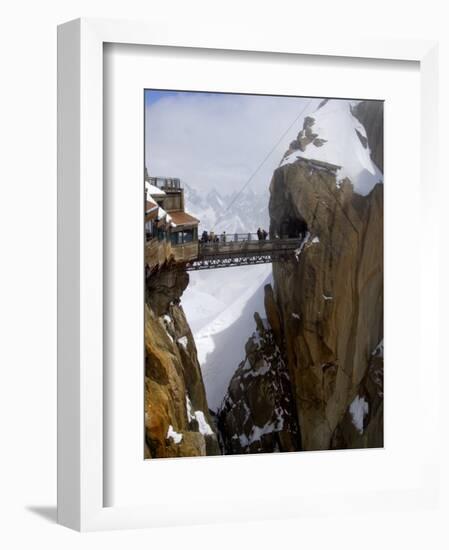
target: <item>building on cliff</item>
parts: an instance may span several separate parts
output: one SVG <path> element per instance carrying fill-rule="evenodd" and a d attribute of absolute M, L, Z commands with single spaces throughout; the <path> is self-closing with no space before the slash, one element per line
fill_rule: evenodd
<path fill-rule="evenodd" d="M 145 216 L 145 229 L 147 248 L 151 250 L 151 241 L 155 239 L 169 243 L 174 259 L 180 261 L 185 261 L 198 257 L 198 228 L 199 220 L 185 211 L 184 190 L 178 178 L 155 177 L 147 176 L 145 182 L 146 201 Z"/>

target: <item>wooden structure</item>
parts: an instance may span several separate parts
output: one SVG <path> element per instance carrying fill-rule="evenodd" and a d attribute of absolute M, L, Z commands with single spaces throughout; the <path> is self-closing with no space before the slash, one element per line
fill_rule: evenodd
<path fill-rule="evenodd" d="M 199 220 L 185 211 L 184 192 L 179 178 L 155 177 L 146 177 L 149 190 L 150 202 L 156 202 L 159 208 L 156 215 L 146 211 L 146 225 L 152 223 L 152 231 L 147 233 L 147 250 L 154 249 L 154 244 L 148 243 L 153 239 L 160 241 L 168 241 L 171 246 L 171 251 L 175 260 L 181 262 L 188 261 L 198 256 L 198 228 Z"/>
<path fill-rule="evenodd" d="M 342 168 L 341 166 L 333 164 L 323 161 L 313 159 L 309 159 L 301 156 L 297 156 L 296 163 L 305 165 L 312 169 L 326 171 L 335 174 L 338 170 Z"/>

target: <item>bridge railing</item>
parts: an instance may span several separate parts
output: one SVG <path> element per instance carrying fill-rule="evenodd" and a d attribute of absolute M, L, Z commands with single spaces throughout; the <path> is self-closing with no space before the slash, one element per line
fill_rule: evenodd
<path fill-rule="evenodd" d="M 248 242 L 269 240 L 268 234 L 266 239 L 259 238 L 258 233 L 216 233 L 209 233 L 208 235 L 209 239 L 205 241 L 200 237 L 200 244 L 230 243 L 235 242 Z"/>
<path fill-rule="evenodd" d="M 245 256 L 263 254 L 272 254 L 278 252 L 285 252 L 296 249 L 300 244 L 300 240 L 296 239 L 269 239 L 265 240 L 230 240 L 219 242 L 210 242 L 204 243 L 200 242 L 198 249 L 199 258 L 214 257 L 220 257 L 240 255 Z"/>

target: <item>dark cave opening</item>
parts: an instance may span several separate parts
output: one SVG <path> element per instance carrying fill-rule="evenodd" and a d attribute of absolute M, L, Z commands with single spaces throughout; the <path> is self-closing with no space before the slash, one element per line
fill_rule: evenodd
<path fill-rule="evenodd" d="M 308 227 L 306 222 L 304 219 L 296 217 L 289 217 L 281 223 L 281 238 L 298 238 L 303 239 L 307 233 Z"/>

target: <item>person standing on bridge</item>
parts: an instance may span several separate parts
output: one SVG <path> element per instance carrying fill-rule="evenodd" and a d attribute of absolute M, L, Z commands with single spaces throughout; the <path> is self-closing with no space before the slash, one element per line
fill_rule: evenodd
<path fill-rule="evenodd" d="M 222 242 L 225 243 L 226 243 L 226 231 L 223 231 L 222 236 Z"/>
<path fill-rule="evenodd" d="M 268 232 L 267 234 L 266 230 L 263 229 L 262 232 L 262 239 L 265 240 L 267 239 Z"/>
<path fill-rule="evenodd" d="M 257 235 L 259 240 L 262 240 L 262 231 L 260 227 L 257 230 Z"/>

